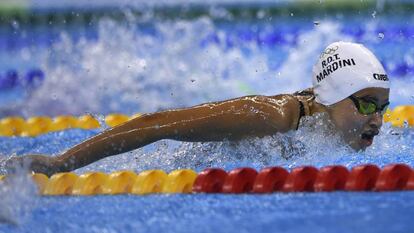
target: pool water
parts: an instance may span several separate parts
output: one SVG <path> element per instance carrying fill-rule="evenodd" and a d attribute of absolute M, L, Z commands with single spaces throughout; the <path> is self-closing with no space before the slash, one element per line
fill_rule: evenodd
<path fill-rule="evenodd" d="M 71 197 L 45 197 L 37 199 L 30 216 L 17 226 L 4 225 L 0 227 L 1 232 L 277 232 L 281 231 L 286 232 L 412 232 L 414 227 L 411 223 L 413 204 L 412 200 L 414 196 L 412 192 L 382 193 L 345 193 L 337 193 L 250 195 L 175 195 L 127 196 Z"/>
<path fill-rule="evenodd" d="M 373 50 L 383 63 L 391 77 L 391 107 L 414 104 L 414 76 L 414 17 L 411 11 L 395 14 L 375 9 L 355 12 L 300 15 L 288 14 L 277 17 L 258 11 L 255 18 L 235 18 L 223 8 L 210 9 L 210 15 L 186 19 L 157 19 L 149 15 L 138 17 L 125 10 L 126 20 L 103 18 L 91 22 L 79 20 L 74 23 L 57 23 L 53 21 L 32 25 L 13 22 L 0 33 L 0 77 L 5 78 L 7 71 L 16 70 L 21 78 L 34 69 L 42 70 L 45 77 L 38 85 L 30 86 L 18 85 L 0 91 L 0 117 L 17 114 L 27 117 L 38 115 L 55 116 L 65 114 L 77 115 L 91 113 L 103 122 L 104 115 L 114 112 L 129 114 L 186 106 L 250 94 L 266 94 L 288 93 L 311 86 L 311 68 L 323 48 L 332 41 L 341 40 L 360 42 Z M 15 181 L 15 187 L 1 187 L 0 192 L 0 232 L 235 232 L 413 232 L 414 226 L 409 218 L 414 214 L 413 192 L 371 193 L 312 193 L 257 195 L 178 195 L 70 197 L 39 197 L 34 194 L 33 188 L 25 179 Z M 394 128 L 386 123 L 371 147 L 364 152 L 354 152 L 342 144 L 339 136 L 322 125 L 324 115 L 311 119 L 304 119 L 299 130 L 285 135 L 278 134 L 260 139 L 252 138 L 238 142 L 186 143 L 164 140 L 134 151 L 105 159 L 75 171 L 80 174 L 89 171 L 109 172 L 126 169 L 138 172 L 148 169 L 162 169 L 166 171 L 182 168 L 189 168 L 200 171 L 208 167 L 220 167 L 229 170 L 243 165 L 260 169 L 267 166 L 282 166 L 288 169 L 302 165 L 324 166 L 339 163 L 350 168 L 356 165 L 370 163 L 382 166 L 391 163 L 405 163 L 414 167 L 414 131 L 409 128 Z M 50 133 L 33 138 L 0 138 L 0 153 L 3 157 L 33 153 L 54 155 L 103 130 L 82 130 L 76 129 Z M 286 144 L 293 157 L 287 160 L 281 156 Z"/>

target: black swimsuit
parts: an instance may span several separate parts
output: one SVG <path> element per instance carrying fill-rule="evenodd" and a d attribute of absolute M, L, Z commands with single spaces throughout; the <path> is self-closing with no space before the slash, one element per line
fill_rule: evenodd
<path fill-rule="evenodd" d="M 296 129 L 297 130 L 299 126 L 300 120 L 303 116 L 307 116 L 310 115 L 310 111 L 309 106 L 311 103 L 311 102 L 315 97 L 312 89 L 311 88 L 298 92 L 296 92 L 292 95 L 298 100 L 299 104 L 299 108 L 300 112 Z"/>

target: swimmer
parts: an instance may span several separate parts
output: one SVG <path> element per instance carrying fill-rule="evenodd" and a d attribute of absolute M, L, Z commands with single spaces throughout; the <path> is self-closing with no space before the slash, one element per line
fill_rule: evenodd
<path fill-rule="evenodd" d="M 170 110 L 146 114 L 103 132 L 86 140 L 55 157 L 40 155 L 29 155 L 11 158 L 5 165 L 10 169 L 17 165 L 28 164 L 31 171 L 38 172 L 50 175 L 59 172 L 67 172 L 87 165 L 103 158 L 133 150 L 163 139 L 170 139 L 191 142 L 201 142 L 231 140 L 239 140 L 246 137 L 261 137 L 295 130 L 299 127 L 300 119 L 305 116 L 311 116 L 317 113 L 327 113 L 332 124 L 347 145 L 357 151 L 364 150 L 372 144 L 382 125 L 383 115 L 389 103 L 389 80 L 383 67 L 374 54 L 361 44 L 345 42 L 336 42 L 331 44 L 323 51 L 313 69 L 313 87 L 293 94 L 285 94 L 270 96 L 253 95 L 217 102 L 207 103 L 188 108 Z"/>

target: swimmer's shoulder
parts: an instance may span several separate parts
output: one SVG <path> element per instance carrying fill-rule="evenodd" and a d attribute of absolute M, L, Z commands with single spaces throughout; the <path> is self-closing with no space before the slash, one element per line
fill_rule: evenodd
<path fill-rule="evenodd" d="M 315 97 L 312 87 L 304 90 L 296 92 L 292 94 L 280 94 L 272 96 L 267 96 L 272 100 L 277 103 L 283 103 L 283 110 L 286 114 L 291 120 L 290 125 L 290 129 L 297 129 L 299 125 L 300 119 L 305 116 L 310 116 L 310 106 Z"/>
<path fill-rule="evenodd" d="M 270 95 L 272 96 L 262 95 L 246 96 L 238 98 L 239 103 L 248 103 L 248 106 L 252 107 L 257 110 L 260 114 L 256 114 L 257 117 L 260 117 L 265 120 L 270 128 L 278 129 L 274 132 L 286 132 L 297 128 L 298 120 L 300 113 L 299 103 L 297 99 L 294 95 L 290 94 L 280 94 L 276 95 Z"/>

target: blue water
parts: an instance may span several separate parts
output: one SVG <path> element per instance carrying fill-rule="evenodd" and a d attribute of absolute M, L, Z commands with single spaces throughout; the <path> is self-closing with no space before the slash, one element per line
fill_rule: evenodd
<path fill-rule="evenodd" d="M 409 11 L 401 15 L 383 14 L 374 10 L 370 12 L 312 16 L 270 17 L 259 13 L 256 19 L 230 19 L 220 9 L 214 16 L 183 20 L 130 19 L 126 22 L 103 18 L 93 24 L 68 25 L 60 24 L 21 25 L 10 22 L 10 27 L 0 29 L 0 77 L 5 78 L 8 71 L 16 71 L 20 80 L 14 87 L 0 90 L 0 117 L 17 114 L 25 116 L 93 113 L 102 122 L 104 115 L 113 112 L 129 114 L 185 106 L 250 94 L 266 94 L 289 93 L 311 85 L 311 68 L 321 50 L 332 41 L 343 40 L 363 43 L 377 54 L 390 74 L 392 84 L 391 93 L 391 105 L 414 104 L 414 35 L 413 14 Z M 413 192 L 375 193 L 319 193 L 256 195 L 182 195 L 63 197 L 37 197 L 26 180 L 17 180 L 15 188 L 0 188 L 0 223 L 0 232 L 270 232 L 413 232 L 414 226 L 410 218 L 414 213 Z M 391 163 L 405 163 L 414 167 L 414 131 L 408 128 L 396 129 L 386 123 L 370 148 L 364 152 L 353 152 L 343 144 L 336 134 L 321 126 L 324 117 L 305 122 L 298 131 L 289 133 L 287 137 L 281 135 L 248 139 L 240 142 L 198 143 L 182 143 L 171 141 L 162 141 L 134 151 L 105 159 L 76 171 L 79 174 L 89 171 L 109 172 L 126 169 L 140 171 L 159 168 L 168 171 L 181 168 L 190 168 L 200 171 L 207 167 L 221 167 L 229 170 L 243 165 L 260 169 L 267 166 L 283 166 L 289 169 L 301 165 L 312 165 L 318 167 L 339 163 L 350 168 L 359 164 L 372 163 L 382 166 Z M 76 129 L 46 134 L 33 138 L 0 138 L 0 153 L 3 157 L 33 153 L 55 155 L 101 131 Z M 29 71 L 39 69 L 46 75 L 39 85 L 20 85 Z M 294 157 L 288 160 L 281 158 L 281 146 L 287 145 L 287 139 Z"/>
<path fill-rule="evenodd" d="M 45 197 L 37 200 L 36 207 L 31 216 L 24 220 L 20 227 L 0 225 L 0 232 L 283 232 L 404 232 L 413 232 L 414 226 L 411 221 L 414 205 L 413 200 L 414 192 L 380 193 L 343 193 L 339 193 L 252 195 L 157 195 L 140 197 L 136 196 L 65 197 Z"/>

